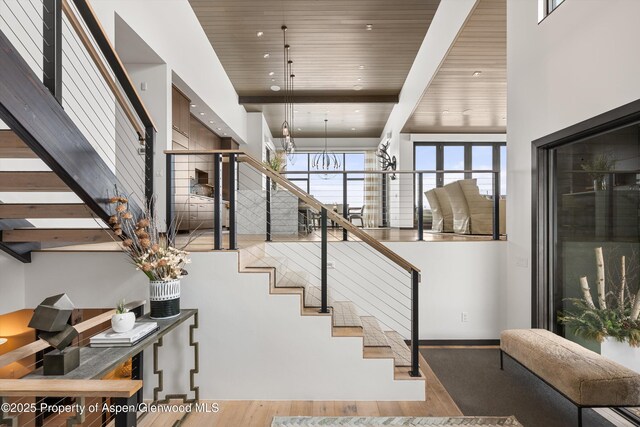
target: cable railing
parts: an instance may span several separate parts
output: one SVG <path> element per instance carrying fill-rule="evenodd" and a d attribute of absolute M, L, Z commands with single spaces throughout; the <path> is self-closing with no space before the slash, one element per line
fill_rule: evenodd
<path fill-rule="evenodd" d="M 153 148 L 155 133 L 153 121 L 147 112 L 117 54 L 108 39 L 87 0 L 0 0 L 0 29 L 35 74 L 63 108 L 65 112 L 98 156 L 97 161 L 101 160 L 115 177 L 115 182 L 109 184 L 121 194 L 126 194 L 132 203 L 143 209 L 153 195 Z M 81 152 L 77 147 L 63 147 L 70 156 L 72 151 Z"/>
<path fill-rule="evenodd" d="M 374 236 L 388 240 L 424 240 L 426 233 L 445 235 L 449 233 L 465 236 L 488 236 L 497 241 L 504 233 L 506 195 L 501 192 L 501 175 L 498 170 L 470 170 L 360 171 L 286 171 L 280 172 L 297 186 L 331 208 L 335 212 Z M 346 232 L 342 239 L 348 240 Z"/>
<path fill-rule="evenodd" d="M 177 244 L 189 243 L 189 249 L 228 250 L 241 249 L 241 263 L 253 267 L 276 267 L 275 287 L 303 287 L 304 306 L 326 314 L 339 302 L 351 302 L 361 316 L 374 316 L 386 330 L 397 332 L 411 343 L 411 375 L 420 376 L 418 362 L 418 288 L 420 270 L 327 205 L 312 197 L 296 185 L 249 155 L 237 150 L 218 150 L 186 151 L 167 151 L 167 224 L 176 224 L 175 231 L 169 238 Z M 343 241 L 343 233 L 347 233 L 348 241 Z"/>

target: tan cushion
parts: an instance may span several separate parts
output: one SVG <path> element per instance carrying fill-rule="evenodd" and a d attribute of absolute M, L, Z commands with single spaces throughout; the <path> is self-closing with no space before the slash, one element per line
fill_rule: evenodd
<path fill-rule="evenodd" d="M 449 198 L 446 190 L 441 187 L 435 188 L 435 193 L 438 199 L 440 205 L 441 213 L 443 220 L 443 232 L 453 232 L 453 214 Z"/>
<path fill-rule="evenodd" d="M 438 232 L 443 232 L 443 219 L 440 204 L 438 198 L 434 189 L 424 192 L 430 207 L 432 214 L 432 230 Z"/>
<path fill-rule="evenodd" d="M 453 232 L 463 234 L 470 234 L 470 219 L 469 208 L 465 197 L 461 187 L 459 181 L 455 181 L 442 187 L 445 189 L 450 202 L 453 216 Z"/>
<path fill-rule="evenodd" d="M 640 406 L 640 374 L 602 356 L 575 343 L 542 329 L 531 329 L 529 330 L 506 330 L 501 333 L 501 349 L 568 397 L 577 404 L 585 406 Z"/>

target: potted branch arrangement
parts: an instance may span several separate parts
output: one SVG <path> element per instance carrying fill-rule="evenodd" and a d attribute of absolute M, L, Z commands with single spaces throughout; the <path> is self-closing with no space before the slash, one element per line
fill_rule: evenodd
<path fill-rule="evenodd" d="M 268 161 L 263 162 L 264 166 L 278 173 L 280 173 L 286 167 L 285 156 L 283 151 L 276 151 L 274 155 L 270 157 Z M 276 191 L 278 187 L 277 182 L 271 180 L 271 190 Z"/>
<path fill-rule="evenodd" d="M 606 190 L 606 172 L 613 171 L 616 161 L 610 157 L 610 154 L 597 154 L 592 160 L 581 164 L 581 168 L 589 174 L 594 184 L 594 191 L 601 191 Z"/>
<path fill-rule="evenodd" d="M 136 219 L 128 206 L 128 198 L 120 196 L 110 198 L 110 203 L 114 208 L 114 212 L 108 221 L 115 235 L 123 239 L 121 243 L 132 264 L 146 275 L 149 280 L 150 288 L 150 317 L 155 319 L 170 318 L 180 314 L 180 279 L 188 273 L 183 267 L 190 262 L 189 253 L 185 251 L 170 246 L 165 233 L 159 232 L 157 215 L 148 209 Z"/>
<path fill-rule="evenodd" d="M 636 281 L 628 275 L 628 268 L 625 256 L 621 256 L 620 261 L 619 284 L 615 284 L 610 277 L 608 287 L 605 272 L 605 264 L 602 247 L 595 248 L 596 272 L 597 304 L 593 300 L 587 276 L 580 277 L 579 281 L 583 298 L 567 299 L 573 303 L 573 310 L 560 313 L 559 320 L 579 336 L 590 340 L 594 340 L 601 343 L 601 354 L 623 365 L 640 372 L 640 315 L 640 288 L 633 290 L 631 286 L 637 286 Z"/>

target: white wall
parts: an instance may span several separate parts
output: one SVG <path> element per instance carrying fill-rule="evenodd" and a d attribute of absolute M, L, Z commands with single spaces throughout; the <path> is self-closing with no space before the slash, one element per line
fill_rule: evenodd
<path fill-rule="evenodd" d="M 640 4 L 637 0 L 591 1 L 567 0 L 538 25 L 536 1 L 509 0 L 507 5 L 508 75 L 508 176 L 509 202 L 507 206 L 508 258 L 508 273 L 505 291 L 506 326 L 511 327 L 530 327 L 531 305 L 531 141 L 640 98 L 640 57 L 636 55 L 640 33 L 637 18 L 640 14 Z"/>
<path fill-rule="evenodd" d="M 327 147 L 332 150 L 337 151 L 357 151 L 376 150 L 379 142 L 379 138 L 327 138 Z M 298 151 L 315 151 L 324 149 L 324 138 L 296 138 L 295 140 Z"/>
<path fill-rule="evenodd" d="M 0 250 L 0 314 L 2 314 L 25 308 L 25 271 L 24 264 L 5 253 Z"/>
<path fill-rule="evenodd" d="M 503 327 L 502 308 L 504 303 L 501 293 L 506 277 L 507 244 L 503 241 L 471 241 L 467 242 L 384 242 L 385 245 L 420 269 L 422 276 L 420 288 L 420 339 L 497 339 Z M 410 313 L 406 306 L 410 301 L 410 277 L 407 272 L 398 270 L 394 265 L 362 243 L 357 242 L 329 243 L 328 253 L 329 261 L 335 266 L 328 270 L 328 278 L 330 297 L 337 301 L 346 300 L 354 302 L 362 315 L 373 315 L 382 323 L 383 329 L 393 329 L 409 339 Z M 271 243 L 266 245 L 267 253 L 274 257 L 287 259 L 286 268 L 291 271 L 305 271 L 311 285 L 320 286 L 320 244 L 300 243 Z M 467 322 L 462 321 L 462 312 L 467 313 Z"/>
<path fill-rule="evenodd" d="M 108 35 L 114 40 L 115 16 L 116 12 L 145 42 L 220 118 L 230 129 L 230 135 L 240 142 L 247 141 L 247 117 L 243 106 L 237 104 L 238 97 L 231 83 L 196 16 L 187 0 L 92 0 L 91 3 Z"/>
<path fill-rule="evenodd" d="M 188 266 L 190 274 L 182 280 L 182 308 L 199 308 L 199 327 L 195 337 L 200 344 L 200 372 L 196 377 L 201 399 L 251 400 L 424 400 L 424 381 L 393 381 L 393 361 L 389 359 L 362 359 L 362 338 L 331 337 L 331 317 L 321 316 L 301 316 L 299 295 L 269 295 L 268 277 L 266 273 L 239 274 L 237 252 L 203 252 L 192 254 L 193 263 Z M 45 297 L 60 292 L 65 292 L 78 307 L 111 307 L 124 297 L 129 301 L 146 298 L 148 285 L 144 274 L 135 271 L 122 253 L 66 253 L 44 252 L 33 254 L 33 263 L 26 266 L 26 306 L 33 307 Z M 188 324 L 167 335 L 160 350 L 160 368 L 165 370 L 165 391 L 184 392 L 193 358 L 192 348 L 188 347 Z M 151 351 L 147 351 L 145 357 L 145 393 L 149 396 L 156 381 L 152 368 Z M 65 274 L 52 274 L 54 270 Z"/>

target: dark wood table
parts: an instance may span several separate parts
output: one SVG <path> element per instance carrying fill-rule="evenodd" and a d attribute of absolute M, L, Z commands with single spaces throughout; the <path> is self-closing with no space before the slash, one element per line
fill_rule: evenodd
<path fill-rule="evenodd" d="M 154 387 L 154 399 L 152 404 L 168 401 L 169 398 L 182 398 L 183 402 L 191 405 L 199 401 L 199 388 L 195 386 L 194 377 L 199 371 L 199 357 L 198 344 L 194 339 L 194 330 L 198 328 L 198 309 L 183 309 L 178 316 L 168 319 L 150 319 L 148 314 L 137 318 L 136 321 L 153 321 L 158 323 L 158 330 L 131 347 L 104 347 L 100 348 L 80 347 L 80 366 L 64 376 L 44 376 L 41 367 L 23 378 L 30 379 L 52 380 L 57 379 L 76 379 L 80 380 L 95 379 L 101 379 L 107 374 L 128 360 L 132 358 L 132 379 L 143 379 L 143 351 L 153 344 L 153 363 L 154 371 L 158 376 L 158 387 Z M 190 390 L 194 395 L 193 399 L 188 399 L 186 394 L 177 396 L 173 395 L 160 400 L 159 395 L 163 390 L 163 371 L 158 369 L 158 350 L 162 345 L 163 337 L 177 327 L 193 317 L 193 323 L 190 327 L 189 345 L 194 347 L 194 369 L 189 371 L 190 383 Z M 126 411 L 116 415 L 115 427 L 130 427 L 137 425 L 138 413 Z M 123 407 L 132 406 L 137 407 L 143 400 L 143 389 L 140 389 L 137 394 L 128 399 L 115 399 L 115 405 Z M 191 413 L 187 412 L 184 418 Z M 143 412 L 142 417 L 147 413 Z"/>

